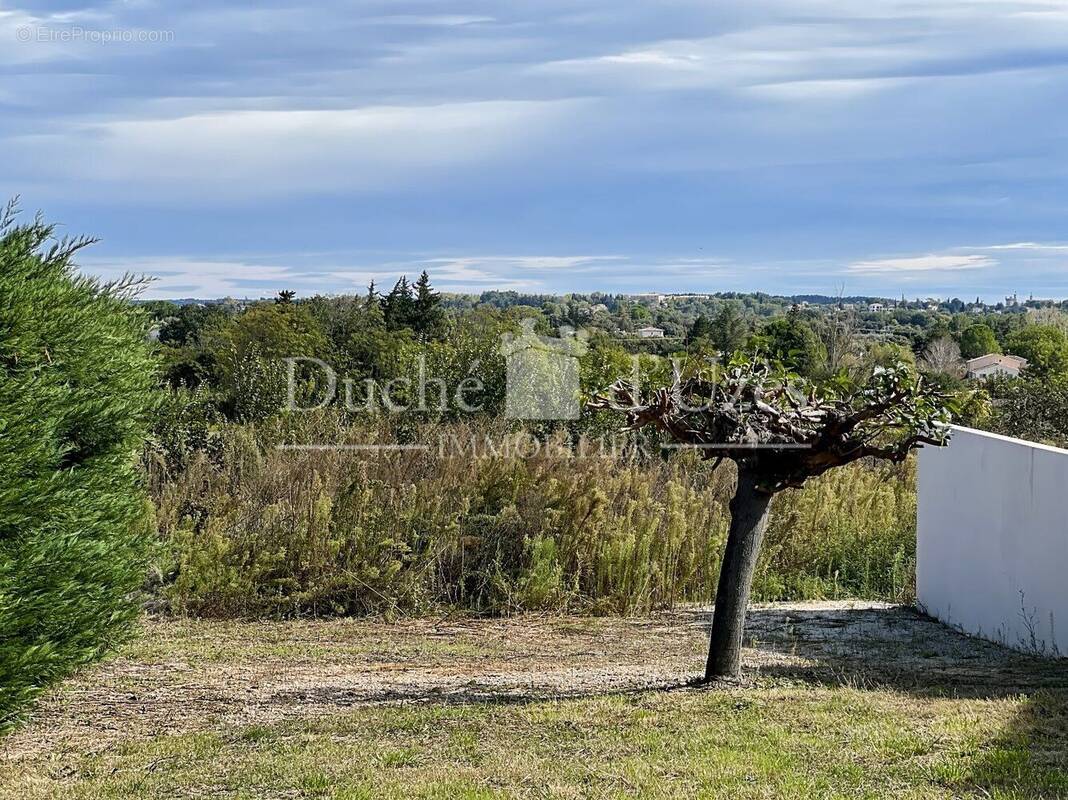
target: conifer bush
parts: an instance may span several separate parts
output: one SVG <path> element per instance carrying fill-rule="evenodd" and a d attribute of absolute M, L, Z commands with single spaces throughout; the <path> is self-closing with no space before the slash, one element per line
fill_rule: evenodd
<path fill-rule="evenodd" d="M 18 220 L 14 203 L 0 213 L 0 732 L 10 728 L 35 695 L 76 668 L 100 656 L 128 631 L 138 608 L 135 593 L 144 580 L 150 513 L 134 462 L 143 443 L 154 390 L 153 369 L 142 316 L 128 301 L 136 282 L 104 284 L 76 273 L 71 259 L 90 239 L 54 241 L 54 227 L 38 218 L 25 224 Z"/>

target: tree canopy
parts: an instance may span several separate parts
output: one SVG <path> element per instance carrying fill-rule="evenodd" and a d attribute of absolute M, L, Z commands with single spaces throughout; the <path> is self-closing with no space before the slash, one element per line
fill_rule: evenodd
<path fill-rule="evenodd" d="M 679 377 L 671 387 L 658 388 L 645 398 L 623 379 L 591 402 L 592 408 L 624 411 L 630 431 L 653 425 L 674 442 L 701 450 L 707 458 L 729 458 L 760 476 L 760 490 L 771 493 L 798 486 L 832 468 L 869 456 L 900 462 L 919 444 L 943 445 L 947 439 L 956 399 L 929 384 L 907 364 L 875 368 L 869 380 L 856 387 L 839 380 L 817 385 L 761 358 L 735 357 L 725 368 L 711 362 Z"/>
<path fill-rule="evenodd" d="M 960 337 L 960 351 L 963 358 L 968 359 L 976 358 L 983 355 L 994 353 L 1000 353 L 1000 346 L 993 330 L 987 325 L 983 323 L 977 323 L 964 330 Z"/>
<path fill-rule="evenodd" d="M 726 301 L 720 307 L 711 321 L 710 330 L 710 337 L 715 349 L 729 356 L 741 348 L 744 344 L 749 332 L 749 326 L 738 302 L 734 301 Z"/>
<path fill-rule="evenodd" d="M 776 318 L 766 323 L 752 339 L 751 343 L 758 351 L 769 359 L 782 364 L 791 370 L 803 375 L 812 375 L 825 360 L 826 352 L 819 338 L 808 324 L 794 311 L 783 317 Z"/>
<path fill-rule="evenodd" d="M 1013 332 L 1007 340 L 1007 349 L 1013 354 L 1028 359 L 1028 373 L 1034 376 L 1043 377 L 1068 372 L 1068 337 L 1062 329 L 1051 325 L 1030 325 Z"/>

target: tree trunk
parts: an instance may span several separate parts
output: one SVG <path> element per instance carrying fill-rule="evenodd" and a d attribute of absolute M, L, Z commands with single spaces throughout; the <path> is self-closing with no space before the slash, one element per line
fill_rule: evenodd
<path fill-rule="evenodd" d="M 705 680 L 734 677 L 740 673 L 741 652 L 745 618 L 755 567 L 768 520 L 771 494 L 759 490 L 755 473 L 739 468 L 737 489 L 730 503 L 731 522 L 716 594 Z"/>

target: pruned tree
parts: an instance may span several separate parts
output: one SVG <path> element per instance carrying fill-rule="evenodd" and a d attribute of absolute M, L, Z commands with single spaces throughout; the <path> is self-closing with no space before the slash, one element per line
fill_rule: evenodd
<path fill-rule="evenodd" d="M 628 431 L 653 426 L 677 446 L 697 448 L 706 459 L 732 459 L 738 467 L 737 487 L 730 504 L 731 521 L 717 589 L 705 680 L 736 676 L 739 672 L 745 615 L 755 568 L 774 495 L 786 489 L 801 487 L 808 479 L 866 457 L 901 462 L 914 449 L 925 444 L 943 446 L 948 439 L 954 404 L 952 398 L 925 384 L 923 378 L 906 365 L 876 368 L 864 385 L 852 386 L 842 378 L 817 386 L 763 360 L 738 357 L 723 368 L 711 363 L 677 376 L 673 384 L 644 397 L 624 380 L 590 400 L 590 408 L 614 410 L 626 414 Z"/>

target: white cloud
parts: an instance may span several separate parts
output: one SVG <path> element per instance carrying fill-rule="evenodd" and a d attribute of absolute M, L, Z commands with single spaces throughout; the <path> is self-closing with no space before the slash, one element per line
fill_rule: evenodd
<path fill-rule="evenodd" d="M 407 275 L 410 279 L 425 269 L 429 271 L 434 285 L 445 286 L 462 282 L 469 285 L 478 284 L 492 284 L 502 277 L 477 267 L 479 259 L 464 259 L 433 258 L 422 260 L 391 261 L 357 269 L 349 267 L 330 269 L 329 276 L 364 285 L 373 280 L 379 283 L 386 281 L 391 283 L 402 275 Z"/>
<path fill-rule="evenodd" d="M 577 60 L 570 62 L 557 62 L 562 65 L 571 64 L 575 66 L 580 66 L 584 64 L 617 64 L 645 66 L 652 66 L 682 69 L 699 69 L 702 65 L 703 59 L 697 52 L 668 52 L 664 50 L 637 50 L 585 60 Z"/>
<path fill-rule="evenodd" d="M 802 80 L 758 84 L 744 89 L 750 95 L 783 101 L 832 100 L 850 99 L 875 92 L 898 88 L 912 83 L 914 79 L 902 78 L 874 78 L 868 79 Z"/>
<path fill-rule="evenodd" d="M 570 122 L 580 105 L 579 101 L 497 101 L 414 106 L 385 106 L 324 110 L 247 110 L 214 112 L 170 118 L 130 119 L 81 124 L 60 133 L 9 138 L 9 149 L 22 153 L 20 163 L 38 177 L 53 169 L 65 180 L 86 179 L 129 188 L 141 196 L 151 188 L 165 187 L 174 194 L 197 198 L 208 192 L 215 198 L 258 198 L 268 194 L 339 190 L 359 191 L 429 181 L 454 169 L 522 158 L 528 147 Z"/>
<path fill-rule="evenodd" d="M 152 279 L 143 295 L 146 299 L 183 297 L 216 298 L 229 296 L 253 298 L 272 295 L 282 288 L 295 288 L 313 292 L 320 281 L 315 276 L 299 272 L 287 266 L 270 265 L 246 261 L 174 256 L 141 256 L 110 258 L 82 258 L 79 265 L 82 272 L 108 280 L 114 280 L 127 274 L 142 275 Z"/>
<path fill-rule="evenodd" d="M 906 0 L 883 0 L 859 6 L 855 3 L 827 2 L 806 5 L 804 20 L 791 20 L 776 3 L 756 1 L 750 24 L 742 20 L 735 29 L 709 36 L 652 40 L 612 53 L 564 58 L 532 67 L 535 73 L 563 74 L 621 89 L 661 90 L 684 89 L 714 89 L 749 92 L 774 100 L 844 99 L 897 87 L 905 80 L 937 80 L 952 76 L 1056 67 L 1040 55 L 1042 49 L 1060 49 L 1068 32 L 1068 18 L 1061 3 L 997 2 L 964 4 L 951 0 L 938 0 L 919 6 Z"/>
<path fill-rule="evenodd" d="M 496 18 L 488 16 L 453 14 L 417 15 L 399 14 L 371 17 L 362 21 L 366 24 L 397 25 L 406 25 L 436 27 L 453 27 L 480 24 L 494 23 Z"/>
<path fill-rule="evenodd" d="M 1017 251 L 1031 251 L 1039 253 L 1052 252 L 1064 252 L 1068 251 L 1068 244 L 1025 242 L 1012 243 L 988 246 L 974 249 Z"/>
<path fill-rule="evenodd" d="M 296 290 L 302 295 L 321 293 L 361 293 L 372 280 L 382 289 L 388 289 L 399 276 L 406 275 L 411 279 L 424 269 L 428 270 L 434 285 L 443 291 L 479 293 L 487 290 L 552 291 L 539 277 L 516 277 L 516 269 L 551 271 L 625 258 L 621 256 L 486 256 L 407 258 L 402 260 L 379 260 L 357 266 L 332 263 L 339 260 L 336 255 L 304 253 L 270 258 L 290 263 L 265 263 L 254 256 L 210 258 L 191 256 L 135 256 L 108 258 L 88 257 L 81 259 L 81 271 L 107 280 L 113 280 L 127 274 L 142 275 L 152 279 L 143 296 L 149 299 L 183 297 L 214 298 L 229 296 L 254 298 L 271 296 L 283 288 Z"/>
<path fill-rule="evenodd" d="M 997 265 L 996 261 L 990 257 L 978 255 L 927 255 L 914 257 L 859 261 L 848 265 L 848 271 L 863 274 L 883 274 L 956 271 L 980 269 Z"/>
<path fill-rule="evenodd" d="M 47 20 L 16 9 L 12 10 L 0 9 L 0 64 L 15 65 L 28 65 L 37 62 L 48 62 L 70 51 L 68 47 L 58 47 L 53 43 L 40 43 L 35 41 L 38 29 L 46 25 Z"/>
<path fill-rule="evenodd" d="M 625 256 L 613 255 L 587 255 L 565 256 L 541 255 L 539 256 L 484 256 L 457 258 L 440 258 L 430 259 L 427 263 L 457 266 L 474 266 L 478 265 L 500 269 L 548 270 L 571 269 L 594 265 L 600 262 L 625 260 Z"/>
<path fill-rule="evenodd" d="M 407 256 L 400 258 L 341 253 L 298 253 L 267 256 L 246 255 L 217 257 L 167 256 L 86 257 L 81 260 L 81 270 L 109 281 L 130 273 L 153 278 L 144 296 L 149 299 L 183 297 L 270 297 L 282 289 L 295 289 L 301 296 L 319 293 L 361 294 L 372 280 L 380 290 L 387 290 L 401 274 L 411 279 L 426 268 L 435 287 L 444 291 L 476 294 L 489 290 L 511 290 L 535 293 L 559 293 L 575 289 L 574 278 L 596 284 L 591 288 L 619 288 L 619 282 L 642 291 L 678 289 L 682 281 L 685 288 L 710 289 L 695 282 L 738 275 L 735 265 L 710 258 L 644 258 L 621 255 L 539 255 Z"/>
<path fill-rule="evenodd" d="M 158 48 L 161 42 L 174 41 L 170 30 L 122 23 L 112 12 L 90 8 L 38 15 L 19 10 L 0 10 L 0 64 L 21 65 L 61 61 L 91 62 L 109 50 L 113 52 L 120 51 L 128 56 L 132 53 Z"/>

